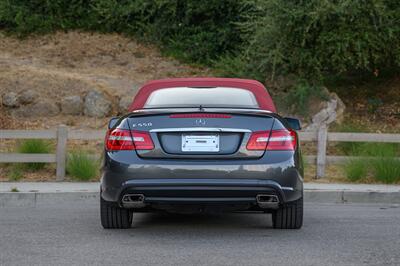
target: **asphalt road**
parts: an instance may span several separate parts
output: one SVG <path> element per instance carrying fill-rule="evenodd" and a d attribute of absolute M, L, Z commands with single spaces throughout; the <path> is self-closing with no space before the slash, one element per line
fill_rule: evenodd
<path fill-rule="evenodd" d="M 76 206 L 66 205 L 57 207 L 15 208 L 0 208 L 0 265 L 168 265 L 400 265 L 400 208 L 395 206 L 338 205 L 306 205 L 304 227 L 300 230 L 275 230 L 271 228 L 270 216 L 266 214 L 243 214 L 197 215 L 136 214 L 133 229 L 125 230 L 103 230 L 100 225 L 97 203 L 87 203 Z"/>

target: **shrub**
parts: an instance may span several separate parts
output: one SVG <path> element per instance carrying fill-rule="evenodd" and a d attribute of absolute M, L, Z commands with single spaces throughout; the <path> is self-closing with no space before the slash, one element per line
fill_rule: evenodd
<path fill-rule="evenodd" d="M 366 177 L 368 171 L 367 169 L 367 165 L 365 161 L 361 159 L 355 159 L 357 160 L 352 160 L 345 164 L 344 168 L 347 178 L 351 181 L 358 181 Z"/>
<path fill-rule="evenodd" d="M 312 97 L 315 97 L 320 99 L 329 100 L 329 95 L 323 91 L 321 86 L 311 84 L 305 81 L 299 81 L 293 86 L 287 94 L 284 102 L 285 106 L 290 107 L 291 111 L 299 114 L 304 116 L 309 113 L 309 102 Z"/>
<path fill-rule="evenodd" d="M 240 24 L 242 39 L 248 41 L 243 45 L 242 58 L 247 62 L 246 66 L 256 76 L 261 75 L 272 81 L 278 75 L 293 73 L 311 80 L 322 80 L 325 75 L 361 72 L 373 73 L 376 69 L 381 70 L 400 69 L 400 25 L 398 21 L 400 17 L 400 3 L 388 0 L 366 1 L 322 1 L 318 0 L 300 1 L 271 0 L 261 1 L 253 1 L 243 1 L 247 3 L 254 3 L 250 14 L 242 14 L 250 19 Z"/>
<path fill-rule="evenodd" d="M 255 78 L 261 81 L 274 80 L 276 76 L 291 73 L 310 80 L 320 81 L 332 74 L 355 73 L 381 73 L 386 70 L 400 69 L 400 2 L 388 0 L 362 1 L 322 1 L 318 0 L 300 1 L 272 0 L 206 0 L 202 1 L 154 0 L 145 1 L 141 0 L 93 0 L 89 1 L 73 0 L 20 0 L 18 1 L 0 1 L 0 28 L 22 35 L 72 29 L 93 30 L 104 32 L 117 32 L 136 36 L 160 45 L 166 53 L 190 62 L 210 63 L 221 60 L 217 65 L 226 75 Z"/>
<path fill-rule="evenodd" d="M 85 27 L 87 27 L 90 21 L 94 22 L 90 11 L 91 1 L 85 1 L 75 0 L 71 1 L 63 0 L 56 0 L 52 1 L 40 0 L 31 1 L 27 0 L 21 0 L 19 1 L 0 1 L 0 27 L 4 28 L 7 30 L 12 31 L 20 35 L 24 35 L 30 33 L 45 33 L 60 29 L 75 29 Z"/>
<path fill-rule="evenodd" d="M 20 153 L 34 153 L 43 154 L 50 153 L 51 151 L 51 146 L 49 142 L 39 139 L 28 139 L 22 141 L 18 144 L 17 151 Z M 45 164 L 46 163 L 27 163 L 23 165 L 26 169 L 33 170 L 39 170 L 44 168 Z"/>
<path fill-rule="evenodd" d="M 240 1 L 223 0 L 181 1 L 152 0 L 148 1 L 138 0 L 129 1 L 123 0 L 94 0 L 90 1 L 70 0 L 55 0 L 51 1 L 41 0 L 30 1 L 26 0 L 18 1 L 0 1 L 0 27 L 23 35 L 34 32 L 45 33 L 61 29 L 65 30 L 74 29 L 95 30 L 105 32 L 118 32 L 143 38 L 161 45 L 167 53 L 188 61 L 205 63 L 216 58 L 227 51 L 234 50 L 241 38 L 236 29 L 235 23 L 239 22 L 241 9 Z"/>
<path fill-rule="evenodd" d="M 246 65 L 248 62 L 243 58 L 241 54 L 237 53 L 228 53 L 221 56 L 214 60 L 213 63 L 214 72 L 215 72 L 217 76 L 234 78 L 241 77 L 251 78 L 256 79 L 262 82 L 266 79 L 264 75 L 257 75 L 248 70 Z"/>
<path fill-rule="evenodd" d="M 97 176 L 99 168 L 99 165 L 97 161 L 93 159 L 87 154 L 80 152 L 77 152 L 69 154 L 67 162 L 66 170 L 69 175 L 78 180 L 85 181 L 89 180 Z"/>

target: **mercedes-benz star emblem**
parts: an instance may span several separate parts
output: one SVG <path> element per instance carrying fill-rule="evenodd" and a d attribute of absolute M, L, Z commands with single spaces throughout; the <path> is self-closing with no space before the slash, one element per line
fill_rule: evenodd
<path fill-rule="evenodd" d="M 201 126 L 205 125 L 206 123 L 205 119 L 196 119 L 195 121 L 196 125 Z"/>

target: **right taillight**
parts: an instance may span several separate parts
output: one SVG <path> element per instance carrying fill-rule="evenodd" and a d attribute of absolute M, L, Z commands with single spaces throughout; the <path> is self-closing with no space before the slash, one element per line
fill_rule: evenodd
<path fill-rule="evenodd" d="M 258 132 L 253 132 L 250 137 L 247 144 L 247 150 L 264 150 L 266 149 L 270 133 L 270 131 L 256 131 Z"/>
<path fill-rule="evenodd" d="M 153 143 L 150 135 L 149 132 L 141 131 L 131 131 L 134 142 L 134 143 L 136 150 L 150 150 L 154 149 L 154 145 Z"/>
<path fill-rule="evenodd" d="M 250 150 L 295 150 L 296 146 L 296 132 L 284 129 L 283 130 L 261 131 L 253 132 L 251 135 L 247 144 L 247 149 Z"/>
<path fill-rule="evenodd" d="M 267 150 L 295 150 L 297 141 L 296 139 L 296 135 L 295 131 L 288 130 L 284 129 L 285 130 L 272 130 L 271 133 L 267 147 Z"/>
<path fill-rule="evenodd" d="M 105 140 L 106 144 L 106 148 L 108 151 L 129 150 L 152 150 L 154 147 L 150 134 L 148 132 L 138 131 L 132 131 L 118 128 L 108 131 Z"/>

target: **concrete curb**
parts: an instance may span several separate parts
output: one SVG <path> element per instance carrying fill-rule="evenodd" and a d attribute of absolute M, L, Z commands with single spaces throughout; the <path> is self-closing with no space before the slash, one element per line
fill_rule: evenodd
<path fill-rule="evenodd" d="M 99 192 L 88 191 L 84 192 L 80 191 L 78 192 L 0 192 L 0 207 L 37 207 L 54 206 L 64 204 L 78 204 L 84 202 L 88 202 L 97 203 L 99 199 Z M 400 192 L 387 192 L 365 191 L 328 190 L 304 190 L 304 198 L 306 203 L 343 204 L 353 203 L 376 204 L 400 204 Z"/>
<path fill-rule="evenodd" d="M 0 207 L 35 207 L 50 206 L 54 206 L 62 204 L 78 204 L 84 202 L 98 202 L 99 192 L 0 192 Z"/>
<path fill-rule="evenodd" d="M 357 203 L 380 204 L 400 204 L 400 192 L 388 192 L 366 191 L 354 191 L 338 190 L 334 191 L 324 190 L 305 190 L 304 195 L 305 202 L 324 203 L 343 203 L 341 204 L 350 203 Z"/>

